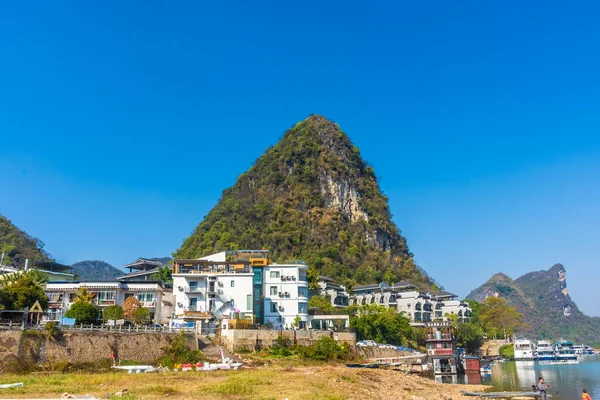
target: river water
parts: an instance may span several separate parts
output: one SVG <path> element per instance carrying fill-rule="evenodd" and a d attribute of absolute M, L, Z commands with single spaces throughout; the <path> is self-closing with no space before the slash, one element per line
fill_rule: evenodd
<path fill-rule="evenodd" d="M 581 399 L 582 389 L 586 388 L 592 399 L 600 399 L 600 355 L 585 356 L 578 364 L 560 365 L 541 365 L 537 363 L 524 361 L 500 363 L 492 366 L 492 375 L 482 375 L 481 384 L 493 386 L 494 391 L 531 391 L 531 385 L 537 383 L 537 380 L 541 375 L 550 386 L 548 394 L 552 394 L 554 400 L 576 400 Z"/>

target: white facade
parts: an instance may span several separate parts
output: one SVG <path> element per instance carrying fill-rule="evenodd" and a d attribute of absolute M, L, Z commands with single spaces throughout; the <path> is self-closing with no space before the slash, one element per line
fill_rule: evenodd
<path fill-rule="evenodd" d="M 354 289 L 350 304 L 362 305 L 375 304 L 395 308 L 398 312 L 402 312 L 409 318 L 412 325 L 421 326 L 429 322 L 436 321 L 448 321 L 448 315 L 456 314 L 461 322 L 469 321 L 471 317 L 471 311 L 467 303 L 457 300 L 455 295 L 444 291 L 434 295 L 429 293 L 420 292 L 415 286 L 405 282 L 400 282 L 390 285 L 384 284 L 359 286 Z"/>
<path fill-rule="evenodd" d="M 293 328 L 297 316 L 300 320 L 299 328 L 307 327 L 308 317 L 308 284 L 306 275 L 308 267 L 302 264 L 272 264 L 263 268 L 264 290 L 264 323 L 270 324 L 276 329 Z"/>
<path fill-rule="evenodd" d="M 78 290 L 84 287 L 91 293 L 95 294 L 93 302 L 102 312 L 103 308 L 112 305 L 122 305 L 126 298 L 133 296 L 139 299 L 142 306 L 150 311 L 151 317 L 158 323 L 168 323 L 172 293 L 164 289 L 160 283 L 156 282 L 47 282 L 45 291 L 49 299 L 49 310 L 45 318 L 47 320 L 60 321 L 62 317 L 74 302 Z M 101 319 L 101 313 L 98 318 Z"/>
<path fill-rule="evenodd" d="M 240 251 L 223 252 L 197 259 L 174 259 L 173 284 L 175 317 L 179 320 L 192 321 L 213 319 L 240 318 L 253 319 L 256 324 L 268 324 L 277 329 L 293 329 L 297 316 L 299 320 L 298 328 L 302 328 L 308 326 L 308 299 L 307 266 L 303 264 L 268 264 L 266 251 L 244 250 Z"/>
<path fill-rule="evenodd" d="M 253 300 L 252 295 L 253 273 L 219 272 L 221 273 L 182 273 L 173 275 L 173 290 L 175 298 L 174 310 L 176 316 L 180 318 L 197 313 L 211 313 L 222 316 L 231 316 L 235 313 L 239 313 L 241 317 L 251 316 L 253 312 Z"/>

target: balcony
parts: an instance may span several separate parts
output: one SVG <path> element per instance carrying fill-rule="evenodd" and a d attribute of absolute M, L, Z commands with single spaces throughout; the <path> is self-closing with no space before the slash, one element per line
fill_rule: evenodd
<path fill-rule="evenodd" d="M 433 334 L 427 334 L 426 336 L 426 340 L 436 341 L 437 340 L 453 340 L 453 336 L 450 334 L 441 334 L 437 335 Z"/>
<path fill-rule="evenodd" d="M 427 349 L 428 355 L 437 356 L 451 356 L 454 354 L 454 350 L 452 349 Z"/>
<path fill-rule="evenodd" d="M 97 299 L 92 302 L 95 304 L 95 305 L 103 307 L 104 306 L 111 306 L 116 304 L 116 300 L 112 299 L 113 300 L 101 300 Z"/>
<path fill-rule="evenodd" d="M 180 286 L 179 285 L 178 290 L 183 292 L 186 293 L 199 293 L 203 294 L 206 292 L 206 288 L 204 287 L 197 287 L 191 286 L 193 287 L 187 286 Z"/>
<path fill-rule="evenodd" d="M 142 307 L 147 308 L 152 308 L 156 307 L 156 301 L 143 301 L 139 303 L 141 303 Z"/>

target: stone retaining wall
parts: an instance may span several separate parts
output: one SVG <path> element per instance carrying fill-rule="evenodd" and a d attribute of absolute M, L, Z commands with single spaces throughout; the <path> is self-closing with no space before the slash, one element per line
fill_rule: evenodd
<path fill-rule="evenodd" d="M 356 341 L 356 336 L 354 333 L 344 332 L 334 333 L 326 331 L 278 330 L 253 330 L 232 329 L 228 330 L 223 330 L 221 336 L 221 342 L 229 351 L 234 352 L 240 349 L 269 348 L 277 344 L 278 339 L 281 337 L 286 340 L 297 345 L 306 346 L 314 344 L 322 336 L 331 336 L 340 343 L 345 343 L 354 348 Z"/>
<path fill-rule="evenodd" d="M 166 350 L 175 336 L 174 334 L 137 333 L 77 332 L 79 331 L 66 332 L 58 339 L 48 337 L 47 332 L 35 331 L 0 331 L 0 371 L 13 368 L 15 363 L 25 366 L 41 365 L 46 363 L 65 362 L 72 364 L 78 364 L 93 363 L 110 358 L 113 353 L 118 360 L 129 360 L 144 363 L 153 363 L 166 355 Z M 197 349 L 197 344 L 194 336 L 189 334 L 188 339 L 191 348 Z"/>

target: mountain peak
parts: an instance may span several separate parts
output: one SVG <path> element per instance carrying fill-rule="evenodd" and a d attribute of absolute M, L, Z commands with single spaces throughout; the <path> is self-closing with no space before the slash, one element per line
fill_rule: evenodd
<path fill-rule="evenodd" d="M 482 301 L 492 293 L 496 293 L 498 297 L 503 297 L 520 312 L 524 314 L 528 326 L 523 327 L 516 333 L 526 337 L 533 338 L 556 339 L 563 337 L 578 341 L 597 343 L 599 339 L 593 335 L 600 329 L 600 319 L 587 317 L 578 308 L 569 295 L 566 282 L 566 270 L 562 264 L 556 264 L 547 270 L 536 271 L 525 274 L 515 280 L 507 281 L 505 274 L 496 274 L 482 286 L 472 292 L 468 298 Z"/>
<path fill-rule="evenodd" d="M 397 227 L 392 221 L 386 197 L 382 194 L 373 169 L 362 160 L 359 150 L 337 124 L 320 115 L 311 115 L 285 132 L 281 140 L 265 152 L 248 171 L 240 175 L 234 186 L 224 190 L 221 199 L 175 253 L 174 257 L 197 257 L 224 250 L 244 248 L 268 248 L 275 260 L 304 259 L 321 273 L 350 283 L 381 281 L 388 270 L 398 279 L 412 280 L 426 287 L 430 282 L 417 268 Z"/>

